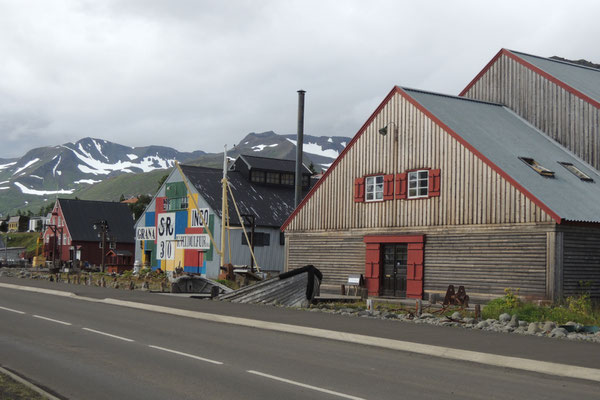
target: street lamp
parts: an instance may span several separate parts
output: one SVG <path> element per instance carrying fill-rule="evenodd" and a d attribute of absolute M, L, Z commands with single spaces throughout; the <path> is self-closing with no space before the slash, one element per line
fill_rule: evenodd
<path fill-rule="evenodd" d="M 98 236 L 101 240 L 102 257 L 101 258 L 101 272 L 104 273 L 105 271 L 105 263 L 106 243 L 109 230 L 109 226 L 107 220 L 100 220 L 93 223 L 94 230 L 98 230 Z"/>

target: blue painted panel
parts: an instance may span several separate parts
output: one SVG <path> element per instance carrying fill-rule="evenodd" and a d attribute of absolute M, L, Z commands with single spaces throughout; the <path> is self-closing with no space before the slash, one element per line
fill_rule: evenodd
<path fill-rule="evenodd" d="M 145 215 L 145 225 L 146 227 L 150 227 L 155 226 L 155 212 L 146 212 Z"/>
<path fill-rule="evenodd" d="M 199 274 L 206 274 L 206 268 L 205 266 L 203 267 L 184 267 L 184 272 Z"/>
<path fill-rule="evenodd" d="M 186 211 L 178 211 L 176 212 L 175 225 L 175 234 L 185 234 L 185 230 L 187 226 L 188 220 L 188 212 Z"/>

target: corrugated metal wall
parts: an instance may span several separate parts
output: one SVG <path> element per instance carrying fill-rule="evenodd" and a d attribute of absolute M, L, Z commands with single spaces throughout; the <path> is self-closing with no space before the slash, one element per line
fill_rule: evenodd
<path fill-rule="evenodd" d="M 513 186 L 401 96 L 396 94 L 381 111 L 313 194 L 287 227 L 287 232 L 318 230 L 340 230 L 356 228 L 409 227 L 451 225 L 550 222 L 552 218 L 513 187 Z M 372 203 L 355 203 L 353 199 L 354 179 L 371 174 L 391 174 L 417 168 L 441 168 L 441 193 L 439 197 L 411 200 L 395 200 Z M 378 134 L 378 129 L 386 125 L 393 120 L 399 127 L 398 158 L 394 159 L 394 136 L 391 132 L 385 137 Z"/>
<path fill-rule="evenodd" d="M 465 94 L 465 97 L 504 104 L 554 139 L 596 168 L 600 170 L 600 110 L 540 75 L 507 56 L 503 54 L 496 61 Z"/>
<path fill-rule="evenodd" d="M 589 228 L 566 226 L 561 226 L 560 231 L 564 232 L 563 241 L 564 245 L 563 256 L 563 291 L 566 296 L 576 295 L 584 291 L 589 291 L 593 297 L 600 298 L 600 229 L 593 230 Z"/>

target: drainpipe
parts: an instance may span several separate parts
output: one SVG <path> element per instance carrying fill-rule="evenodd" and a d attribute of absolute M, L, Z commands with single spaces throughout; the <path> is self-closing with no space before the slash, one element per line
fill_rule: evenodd
<path fill-rule="evenodd" d="M 296 154 L 295 177 L 295 208 L 298 206 L 302 199 L 302 187 L 303 145 L 304 117 L 304 104 L 305 90 L 298 90 L 298 118 L 297 133 Z"/>

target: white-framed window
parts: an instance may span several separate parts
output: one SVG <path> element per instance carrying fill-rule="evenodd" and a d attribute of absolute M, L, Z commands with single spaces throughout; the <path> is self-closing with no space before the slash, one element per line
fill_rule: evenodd
<path fill-rule="evenodd" d="M 365 178 L 365 201 L 369 202 L 372 201 L 383 201 L 384 183 L 384 178 L 382 174 L 377 176 L 370 176 Z"/>
<path fill-rule="evenodd" d="M 408 173 L 408 198 L 415 198 L 428 197 L 429 185 L 429 170 L 420 170 L 418 171 L 412 171 Z"/>

